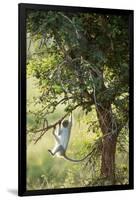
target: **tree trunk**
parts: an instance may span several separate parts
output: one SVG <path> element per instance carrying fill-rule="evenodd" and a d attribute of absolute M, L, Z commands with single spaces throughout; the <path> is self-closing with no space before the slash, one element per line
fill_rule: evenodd
<path fill-rule="evenodd" d="M 116 144 L 117 138 L 116 127 L 114 127 L 114 123 L 112 113 L 111 105 L 112 104 L 108 103 L 100 107 L 99 105 L 96 109 L 99 121 L 100 127 L 103 134 L 102 145 L 102 151 L 101 170 L 101 177 L 103 177 L 105 181 L 104 184 L 107 185 L 115 184 L 115 160 Z"/>

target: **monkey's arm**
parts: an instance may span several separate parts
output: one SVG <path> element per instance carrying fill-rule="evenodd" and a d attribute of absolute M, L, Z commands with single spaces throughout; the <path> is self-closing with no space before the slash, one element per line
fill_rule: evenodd
<path fill-rule="evenodd" d="M 60 143 L 60 139 L 57 134 L 54 133 L 57 131 L 56 128 L 54 128 L 52 133 L 55 138 L 55 140 L 59 143 Z M 59 130 L 58 129 L 58 131 L 59 131 Z"/>
<path fill-rule="evenodd" d="M 61 123 L 60 121 L 58 131 L 58 135 L 62 134 L 61 133 Z"/>
<path fill-rule="evenodd" d="M 72 125 L 72 112 L 69 117 L 69 126 L 71 129 Z"/>

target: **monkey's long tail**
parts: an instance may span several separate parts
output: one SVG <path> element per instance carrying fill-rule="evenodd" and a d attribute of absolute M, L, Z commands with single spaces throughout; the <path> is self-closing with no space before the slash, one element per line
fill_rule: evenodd
<path fill-rule="evenodd" d="M 69 161 L 74 162 L 81 162 L 85 160 L 87 158 L 92 154 L 92 151 L 89 153 L 84 157 L 81 159 L 77 159 L 79 160 L 70 158 L 66 155 L 64 155 L 64 158 Z"/>

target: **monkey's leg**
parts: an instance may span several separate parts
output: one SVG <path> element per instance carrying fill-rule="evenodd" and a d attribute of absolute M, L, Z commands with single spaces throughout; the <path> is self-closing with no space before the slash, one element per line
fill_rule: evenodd
<path fill-rule="evenodd" d="M 48 151 L 53 157 L 54 155 L 50 149 L 48 149 Z"/>
<path fill-rule="evenodd" d="M 57 143 L 60 143 L 60 140 L 58 136 L 54 133 L 53 134 Z"/>
<path fill-rule="evenodd" d="M 62 149 L 61 145 L 59 145 L 55 147 L 52 151 L 52 152 L 54 155 Z"/>
<path fill-rule="evenodd" d="M 52 151 L 50 150 L 48 150 L 53 157 L 57 152 L 62 152 L 62 148 L 64 148 L 60 145 L 56 146 Z"/>

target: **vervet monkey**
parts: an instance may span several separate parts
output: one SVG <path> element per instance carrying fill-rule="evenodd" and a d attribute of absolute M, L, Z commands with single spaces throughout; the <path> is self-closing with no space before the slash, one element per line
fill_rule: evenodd
<path fill-rule="evenodd" d="M 56 143 L 55 144 L 55 148 L 54 146 L 53 150 L 47 150 L 53 155 L 62 156 L 63 154 L 63 157 L 67 148 L 70 136 L 72 124 L 72 113 L 69 118 L 69 120 L 64 120 L 62 123 L 62 128 L 60 123 L 59 125 L 59 128 L 53 131 L 53 134 L 55 138 Z"/>
<path fill-rule="evenodd" d="M 88 154 L 87 156 L 80 160 L 77 160 L 69 158 L 66 155 L 66 151 L 68 144 L 71 132 L 72 124 L 72 113 L 69 118 L 69 120 L 64 120 L 62 123 L 62 128 L 60 123 L 59 128 L 53 131 L 53 134 L 55 138 L 56 143 L 55 144 L 55 148 L 54 146 L 53 150 L 48 150 L 52 156 L 56 155 L 64 158 L 67 160 L 71 161 L 72 162 L 78 162 L 82 161 L 88 157 L 90 155 Z"/>

